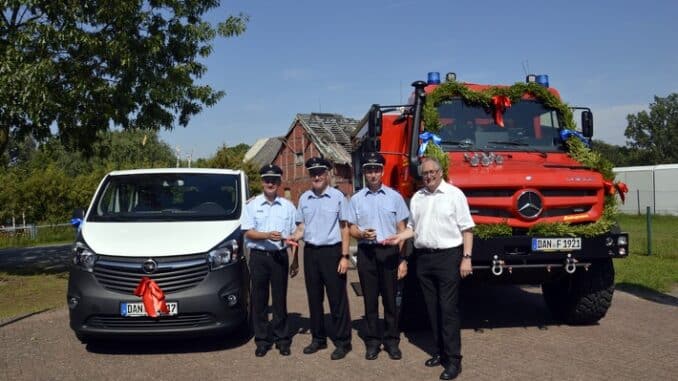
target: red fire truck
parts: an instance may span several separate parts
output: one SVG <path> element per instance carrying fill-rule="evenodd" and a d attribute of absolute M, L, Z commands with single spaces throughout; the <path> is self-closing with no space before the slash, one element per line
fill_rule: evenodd
<path fill-rule="evenodd" d="M 397 190 L 407 199 L 422 185 L 418 167 L 422 157 L 429 154 L 429 145 L 435 145 L 446 163 L 448 179 L 465 193 L 477 228 L 474 235 L 473 258 L 474 280 L 519 284 L 541 284 L 546 304 L 556 318 L 572 324 L 591 324 L 602 318 L 611 304 L 614 282 L 613 259 L 628 256 L 628 234 L 621 232 L 613 221 L 615 197 L 613 181 L 573 153 L 575 147 L 585 147 L 593 134 L 592 112 L 587 108 L 578 108 L 581 115 L 581 133 L 574 130 L 573 113 L 561 100 L 557 90 L 548 86 L 548 76 L 528 75 L 526 82 L 508 86 L 492 86 L 458 82 L 454 73 L 448 73 L 444 82 L 440 82 L 438 73 L 429 73 L 429 80 L 413 82 L 414 91 L 407 105 L 373 105 L 356 131 L 353 160 L 356 170 L 354 184 L 364 184 L 358 163 L 364 152 L 379 151 L 385 158 L 384 183 Z M 403 313 L 416 297 L 408 297 L 407 285 L 403 301 Z"/>

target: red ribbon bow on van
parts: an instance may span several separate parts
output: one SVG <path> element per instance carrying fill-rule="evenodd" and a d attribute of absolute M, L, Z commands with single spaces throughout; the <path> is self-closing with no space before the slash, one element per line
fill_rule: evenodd
<path fill-rule="evenodd" d="M 494 119 L 496 124 L 501 127 L 504 127 L 503 115 L 506 110 L 511 107 L 511 101 L 509 97 L 502 95 L 496 95 L 491 98 L 491 102 L 493 107 L 494 113 Z"/>
<path fill-rule="evenodd" d="M 169 310 L 166 303 L 164 293 L 157 283 L 148 277 L 144 276 L 134 291 L 134 295 L 141 297 L 147 315 L 151 317 L 158 317 L 158 312 L 161 312 L 165 314 L 169 314 Z"/>

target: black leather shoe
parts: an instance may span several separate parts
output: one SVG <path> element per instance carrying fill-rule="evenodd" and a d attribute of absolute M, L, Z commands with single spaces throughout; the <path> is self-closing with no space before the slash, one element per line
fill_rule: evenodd
<path fill-rule="evenodd" d="M 427 360 L 426 359 L 425 366 L 430 367 L 435 367 L 440 365 L 441 363 L 441 359 L 440 354 L 434 354 L 433 357 Z"/>
<path fill-rule="evenodd" d="M 282 344 L 276 343 L 275 345 L 279 352 L 282 356 L 288 356 L 291 354 L 290 345 L 288 344 Z"/>
<path fill-rule="evenodd" d="M 402 359 L 402 353 L 398 347 L 394 346 L 385 346 L 385 350 L 388 354 L 390 359 L 394 360 L 398 360 Z"/>
<path fill-rule="evenodd" d="M 256 348 L 255 353 L 256 357 L 264 357 L 270 348 L 262 346 L 260 346 Z"/>
<path fill-rule="evenodd" d="M 306 346 L 303 350 L 304 355 L 305 354 L 312 354 L 318 351 L 319 350 L 326 349 L 328 344 L 324 343 L 320 343 L 313 341 L 312 341 L 310 345 Z"/>
<path fill-rule="evenodd" d="M 350 344 L 347 345 L 335 348 L 331 355 L 331 360 L 339 360 L 344 358 L 347 354 L 349 352 L 353 349 L 352 348 Z"/>
<path fill-rule="evenodd" d="M 377 359 L 380 349 L 378 346 L 368 346 L 366 350 L 365 358 L 368 360 L 373 360 Z"/>
<path fill-rule="evenodd" d="M 449 366 L 441 373 L 440 378 L 442 380 L 450 380 L 454 379 L 460 374 L 462 369 L 461 364 L 457 365 L 459 366 L 451 365 Z"/>

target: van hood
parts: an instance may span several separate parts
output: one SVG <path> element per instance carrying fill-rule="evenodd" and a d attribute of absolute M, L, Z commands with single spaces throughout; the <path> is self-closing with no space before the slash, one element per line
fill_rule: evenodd
<path fill-rule="evenodd" d="M 240 221 L 202 221 L 180 222 L 87 222 L 82 225 L 81 233 L 86 243 L 96 254 L 129 257 L 156 257 L 195 254 L 207 252 L 223 241 L 234 232 L 240 230 Z"/>

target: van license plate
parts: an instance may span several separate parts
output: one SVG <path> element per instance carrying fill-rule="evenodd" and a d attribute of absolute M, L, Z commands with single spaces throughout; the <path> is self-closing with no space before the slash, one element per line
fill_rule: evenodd
<path fill-rule="evenodd" d="M 581 238 L 532 238 L 532 251 L 570 251 L 581 250 Z"/>
<path fill-rule="evenodd" d="M 132 317 L 147 316 L 143 303 L 139 302 L 122 302 L 120 306 L 120 312 L 122 316 L 128 317 Z M 169 310 L 169 316 L 178 315 L 178 302 L 166 302 L 167 306 Z"/>

